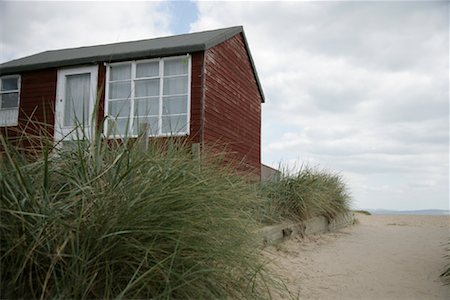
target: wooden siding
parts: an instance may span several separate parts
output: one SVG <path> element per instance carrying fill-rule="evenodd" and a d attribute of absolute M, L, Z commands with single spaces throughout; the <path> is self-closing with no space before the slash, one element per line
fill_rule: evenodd
<path fill-rule="evenodd" d="M 53 125 L 55 116 L 54 112 L 56 92 L 57 70 L 55 69 L 50 69 L 46 70 L 23 73 L 21 77 L 21 82 L 20 109 L 19 118 L 21 122 L 24 122 L 27 117 L 32 116 L 32 119 L 46 124 Z M 53 130 L 51 134 L 53 135 Z"/>
<path fill-rule="evenodd" d="M 97 128 L 99 127 L 98 126 L 102 126 L 101 130 L 103 130 L 103 121 L 105 117 L 105 100 L 106 72 L 106 68 L 105 64 L 102 63 L 98 65 L 97 92 L 96 102 L 98 102 L 97 122 Z"/>
<path fill-rule="evenodd" d="M 190 118 L 190 141 L 193 143 L 201 143 L 202 132 L 201 130 L 202 124 L 201 120 L 202 116 L 202 109 L 203 77 L 202 78 L 204 56 L 203 52 L 197 52 L 191 54 L 192 58 L 191 63 L 191 95 Z"/>
<path fill-rule="evenodd" d="M 228 151 L 227 160 L 238 164 L 238 168 L 245 171 L 252 171 L 256 176 L 260 177 L 260 147 L 261 115 L 261 97 L 241 33 L 228 40 L 210 49 L 205 52 L 205 96 L 204 143 L 217 149 Z"/>
<path fill-rule="evenodd" d="M 19 111 L 19 121 L 17 126 L 3 127 L 0 128 L 0 133 L 12 140 L 20 134 L 24 129 L 29 135 L 40 136 L 45 136 L 52 137 L 54 124 L 54 104 L 56 93 L 57 69 L 46 69 L 42 70 L 26 72 L 21 74 L 21 85 Z M 29 143 L 25 142 L 22 146 L 29 146 Z"/>

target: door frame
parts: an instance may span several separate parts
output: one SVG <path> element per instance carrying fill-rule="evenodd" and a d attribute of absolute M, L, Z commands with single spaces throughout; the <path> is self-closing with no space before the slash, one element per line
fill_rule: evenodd
<path fill-rule="evenodd" d="M 94 107 L 96 102 L 98 83 L 98 65 L 81 66 L 59 69 L 57 71 L 57 81 L 55 105 L 54 134 L 54 139 L 56 142 L 64 140 L 73 140 L 76 138 L 76 134 L 66 134 L 63 130 L 73 131 L 73 126 L 63 126 L 64 122 L 64 109 L 63 100 L 65 96 L 65 89 L 66 85 L 65 76 L 70 75 L 83 74 L 90 73 L 90 87 L 89 110 L 90 115 L 88 119 L 89 126 L 85 127 L 85 134 L 89 139 L 92 138 L 92 132 L 90 132 L 96 125 L 96 118 L 92 115 L 95 111 Z"/>

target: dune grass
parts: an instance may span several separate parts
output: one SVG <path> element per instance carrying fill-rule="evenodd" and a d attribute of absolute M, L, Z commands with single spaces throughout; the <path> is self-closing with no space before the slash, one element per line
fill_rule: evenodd
<path fill-rule="evenodd" d="M 177 139 L 152 140 L 149 144 L 142 136 L 135 139 L 108 140 L 99 132 L 92 133 L 90 141 L 84 136 L 75 141 L 55 144 L 45 125 L 30 122 L 28 130 L 19 131 L 19 141 L 13 145 L 0 135 L 0 286 L 2 298 L 108 299 L 143 298 L 164 299 L 271 298 L 270 291 L 287 292 L 281 282 L 265 273 L 264 265 L 255 235 L 258 228 L 266 224 L 290 220 L 302 220 L 320 215 L 330 218 L 348 210 L 349 198 L 341 177 L 322 170 L 305 168 L 293 175 L 283 173 L 274 181 L 260 185 L 253 183 L 224 164 L 220 157 L 202 153 L 202 159 L 193 159 L 190 147 Z M 34 136 L 27 133 L 34 126 Z"/>
<path fill-rule="evenodd" d="M 0 136 L 3 152 L 0 156 L 1 223 L 0 227 L 1 257 L 1 298 L 78 299 L 142 298 L 171 299 L 268 298 L 267 279 L 263 274 L 260 254 L 252 237 L 257 225 L 248 208 L 254 206 L 256 200 L 254 187 L 222 165 L 193 159 L 188 147 L 176 142 L 152 143 L 144 150 L 140 141 L 106 141 L 98 135 L 92 142 L 78 141 L 53 149 L 53 140 L 39 140 L 39 150 L 30 157 L 10 145 Z"/>
<path fill-rule="evenodd" d="M 260 189 L 261 205 L 257 213 L 261 221 L 265 223 L 276 223 L 284 220 L 303 221 L 309 218 L 319 216 L 324 216 L 331 219 L 341 213 L 349 212 L 350 197 L 347 191 L 343 179 L 339 174 L 335 174 L 325 170 L 303 166 L 298 172 L 291 174 L 285 171 L 280 173 L 278 177 L 271 181 L 263 183 Z"/>

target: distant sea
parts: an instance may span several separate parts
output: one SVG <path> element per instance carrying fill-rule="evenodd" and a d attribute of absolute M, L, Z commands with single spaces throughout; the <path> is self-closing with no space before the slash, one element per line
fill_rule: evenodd
<path fill-rule="evenodd" d="M 372 214 L 377 215 L 450 215 L 450 211 L 448 210 L 431 209 L 427 210 L 394 210 L 374 209 L 365 209 L 368 211 Z"/>

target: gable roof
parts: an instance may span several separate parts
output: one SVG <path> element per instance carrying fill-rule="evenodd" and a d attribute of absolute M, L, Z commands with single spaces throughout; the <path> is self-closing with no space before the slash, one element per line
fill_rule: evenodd
<path fill-rule="evenodd" d="M 76 65 L 103 62 L 111 62 L 116 61 L 176 55 L 206 50 L 215 46 L 225 41 L 238 34 L 242 33 L 245 45 L 262 100 L 264 103 L 264 95 L 242 26 L 237 26 L 220 29 L 158 38 L 93 46 L 46 51 L 0 64 L 0 75 L 4 75 L 48 68 L 53 68 Z"/>

